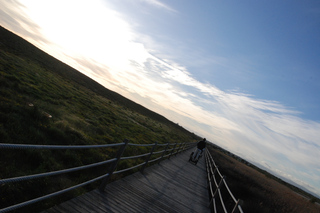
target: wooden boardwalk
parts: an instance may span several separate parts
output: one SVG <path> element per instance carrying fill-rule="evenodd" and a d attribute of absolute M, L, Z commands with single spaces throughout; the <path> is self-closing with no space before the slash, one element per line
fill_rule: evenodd
<path fill-rule="evenodd" d="M 92 191 L 63 203 L 45 211 L 42 213 L 73 213 L 102 212 L 153 212 L 157 213 L 162 212 L 174 212 L 185 213 L 192 212 L 196 213 L 201 212 L 210 212 L 209 206 L 209 198 L 207 186 L 207 182 L 205 164 L 205 158 L 201 158 L 197 165 L 192 164 L 187 161 L 191 150 L 179 154 L 161 162 L 160 164 L 149 167 L 144 170 L 144 174 L 138 172 L 117 181 L 108 184 L 103 194 L 97 190 Z"/>

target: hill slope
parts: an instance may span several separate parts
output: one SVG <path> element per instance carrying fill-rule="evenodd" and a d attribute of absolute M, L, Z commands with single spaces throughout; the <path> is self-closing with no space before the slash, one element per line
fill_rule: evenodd
<path fill-rule="evenodd" d="M 170 125 L 174 125 L 179 128 L 176 124 L 170 121 L 164 117 L 124 97 L 119 94 L 108 89 L 66 64 L 54 58 L 23 39 L 0 26 L 0 40 L 1 42 L 0 47 L 4 50 L 13 54 L 20 57 L 26 58 L 32 61 L 36 62 L 44 68 L 49 70 L 58 74 L 62 77 L 71 81 L 73 81 L 80 85 L 85 87 L 98 94 L 109 99 L 109 100 L 114 101 L 121 105 L 128 107 L 130 109 L 143 114 L 151 118 L 160 122 L 166 123 Z"/>

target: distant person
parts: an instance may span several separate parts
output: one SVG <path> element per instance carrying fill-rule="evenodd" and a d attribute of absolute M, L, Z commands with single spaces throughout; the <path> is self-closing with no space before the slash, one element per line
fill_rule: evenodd
<path fill-rule="evenodd" d="M 197 148 L 193 155 L 193 160 L 198 160 L 201 153 L 205 150 L 206 144 L 206 138 L 204 138 L 204 139 L 198 142 L 197 144 Z"/>

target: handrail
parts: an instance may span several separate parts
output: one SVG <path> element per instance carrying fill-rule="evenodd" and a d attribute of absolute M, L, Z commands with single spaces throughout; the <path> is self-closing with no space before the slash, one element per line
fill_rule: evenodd
<path fill-rule="evenodd" d="M 133 159 L 143 157 L 149 155 L 149 153 L 147 153 L 143 154 L 134 156 L 122 157 L 119 159 L 122 160 Z"/>
<path fill-rule="evenodd" d="M 152 146 L 155 144 L 140 144 L 128 143 L 129 146 L 138 146 L 143 147 Z"/>
<path fill-rule="evenodd" d="M 133 166 L 129 168 L 124 169 L 117 171 L 116 171 L 112 174 L 117 174 L 131 170 L 135 168 L 137 168 L 141 166 L 146 164 L 146 162 L 143 162 L 143 163 Z"/>
<path fill-rule="evenodd" d="M 0 150 L 1 148 L 18 149 L 80 149 L 99 148 L 103 148 L 110 147 L 121 146 L 125 143 L 112 144 L 96 145 L 42 145 L 24 144 L 6 144 L 0 143 Z"/>
<path fill-rule="evenodd" d="M 82 183 L 56 192 L 40 197 L 34 199 L 21 203 L 11 206 L 1 209 L 0 208 L 0 213 L 2 213 L 14 210 L 31 204 L 47 199 L 64 193 L 72 190 L 89 184 L 104 178 L 110 175 L 108 172 L 107 174 L 103 175 L 88 181 Z"/>
<path fill-rule="evenodd" d="M 0 149 L 37 149 L 35 150 L 44 149 L 88 149 L 112 147 L 119 147 L 116 157 L 103 161 L 82 166 L 65 169 L 37 174 L 15 177 L 4 179 L 0 179 L 0 184 L 14 183 L 16 182 L 39 178 L 47 177 L 82 170 L 101 165 L 109 164 L 109 169 L 105 173 L 105 174 L 87 181 L 65 189 L 27 201 L 4 208 L 0 209 L 0 213 L 11 211 L 37 202 L 56 196 L 91 183 L 101 180 L 103 181 L 99 188 L 100 190 L 104 190 L 105 187 L 112 174 L 119 174 L 142 166 L 140 171 L 143 172 L 144 167 L 148 164 L 156 162 L 160 163 L 163 159 L 184 151 L 194 146 L 195 142 L 185 143 L 172 143 L 160 144 L 156 143 L 152 144 L 138 144 L 128 143 L 128 140 L 125 141 L 121 143 L 98 145 L 45 145 L 23 144 L 4 144 L 0 143 Z M 122 156 L 127 146 L 144 147 L 151 147 L 150 151 L 143 154 L 132 156 Z M 117 170 L 117 165 L 120 160 L 130 160 L 137 159 L 146 158 L 144 162 L 125 169 Z M 157 150 L 161 146 L 163 150 L 157 151 L 153 151 L 157 146 Z M 168 149 L 169 146 L 173 146 L 173 148 Z"/>
<path fill-rule="evenodd" d="M 206 165 L 207 175 L 208 181 L 209 193 L 211 197 L 210 201 L 210 205 L 214 212 L 216 213 L 217 211 L 216 199 L 217 195 L 218 195 L 220 202 L 220 206 L 223 210 L 225 213 L 229 212 L 228 211 L 221 193 L 222 187 L 223 186 L 224 186 L 228 193 L 229 197 L 235 204 L 231 209 L 231 213 L 234 213 L 238 208 L 238 212 L 243 213 L 243 211 L 240 204 L 240 200 L 236 200 L 229 187 L 228 186 L 224 176 L 221 174 L 210 153 L 206 148 L 205 153 Z M 219 184 L 216 177 L 216 173 L 220 179 Z M 215 189 L 213 187 L 214 185 Z"/>
<path fill-rule="evenodd" d="M 62 174 L 70 172 L 72 172 L 85 169 L 90 168 L 101 165 L 110 163 L 115 161 L 116 159 L 114 158 L 112 159 L 100 162 L 87 165 L 83 166 L 75 167 L 73 168 L 56 171 L 49 172 L 32 175 L 22 176 L 13 178 L 1 179 L 0 180 L 0 184 L 23 181 L 37 178 L 46 177 L 54 175 Z"/>
<path fill-rule="evenodd" d="M 149 163 L 151 163 L 157 161 L 161 159 L 161 157 L 159 157 L 157 158 L 149 161 Z"/>
<path fill-rule="evenodd" d="M 164 152 L 166 150 L 160 150 L 162 151 L 154 152 L 152 153 L 154 154 L 160 154 Z"/>

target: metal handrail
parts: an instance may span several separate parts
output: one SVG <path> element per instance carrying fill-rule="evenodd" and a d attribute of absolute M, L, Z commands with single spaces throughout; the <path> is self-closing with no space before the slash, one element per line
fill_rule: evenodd
<path fill-rule="evenodd" d="M 157 144 L 157 146 L 167 146 L 167 144 Z"/>
<path fill-rule="evenodd" d="M 143 154 L 134 156 L 122 157 L 119 159 L 122 160 L 134 159 L 146 156 L 147 156 L 151 153 L 147 153 Z"/>
<path fill-rule="evenodd" d="M 222 184 L 226 188 L 229 195 L 234 202 L 235 204 L 232 210 L 232 213 L 234 213 L 237 208 L 240 213 L 243 213 L 243 211 L 240 204 L 239 203 L 240 200 L 236 200 L 225 180 L 225 176 L 223 176 L 220 172 L 211 155 L 209 151 L 206 149 L 205 153 L 206 165 L 207 175 L 208 181 L 209 193 L 211 197 L 210 201 L 210 205 L 213 209 L 213 212 L 216 212 L 216 206 L 215 199 L 218 194 L 219 198 L 219 199 L 224 212 L 226 213 L 228 212 L 225 205 L 221 192 L 221 190 Z M 218 175 L 220 179 L 219 183 L 217 182 L 215 174 L 215 170 Z M 213 189 L 213 185 L 215 186 L 215 190 Z"/>
<path fill-rule="evenodd" d="M 1 148 L 18 149 L 80 149 L 99 148 L 103 148 L 110 147 L 121 146 L 125 144 L 123 143 L 112 144 L 96 145 L 43 145 L 25 144 L 8 144 L 0 143 L 0 150 Z"/>
<path fill-rule="evenodd" d="M 126 139 L 124 142 L 115 144 L 93 145 L 43 145 L 21 144 L 0 144 L 0 149 L 81 149 L 98 148 L 115 147 L 119 147 L 116 157 L 108 160 L 87 165 L 60 170 L 56 171 L 48 172 L 37 174 L 18 177 L 9 178 L 0 180 L 0 184 L 4 184 L 33 179 L 40 178 L 72 172 L 106 164 L 110 164 L 108 171 L 107 170 L 105 174 L 98 177 L 71 187 L 40 197 L 24 202 L 1 209 L 0 208 L 0 213 L 10 211 L 35 203 L 61 194 L 69 191 L 100 180 L 103 180 L 99 188 L 103 191 L 107 182 L 113 174 L 117 174 L 125 172 L 142 166 L 142 170 L 148 164 L 158 161 L 158 164 L 164 158 L 169 157 L 176 154 L 186 150 L 192 147 L 195 143 L 178 143 L 156 144 L 158 143 L 150 144 L 135 144 L 129 143 Z M 153 148 L 147 153 L 134 156 L 130 156 L 122 157 L 122 155 L 128 144 L 129 146 L 148 147 Z M 127 160 L 141 158 L 146 157 L 146 161 L 137 165 L 131 167 L 116 171 L 117 165 L 120 160 Z M 164 148 L 166 149 L 155 152 L 152 152 L 156 146 L 166 147 Z M 151 156 L 156 155 L 162 153 L 162 156 L 155 159 L 149 160 Z M 173 146 L 174 148 L 168 149 L 169 146 Z"/>
<path fill-rule="evenodd" d="M 133 166 L 129 168 L 124 169 L 117 171 L 116 171 L 112 174 L 117 174 L 125 172 L 131 170 L 135 168 L 137 168 L 141 166 L 146 164 L 146 162 L 143 162 L 143 163 Z"/>
<path fill-rule="evenodd" d="M 112 159 L 100 162 L 87 165 L 83 166 L 76 167 L 68 169 L 61 170 L 50 172 L 43 173 L 32 175 L 23 176 L 12 178 L 4 179 L 0 179 L 0 184 L 10 183 L 15 182 L 23 181 L 33 179 L 51 176 L 65 173 L 72 172 L 85 169 L 110 163 L 115 161 L 116 159 L 114 158 Z"/>
<path fill-rule="evenodd" d="M 161 157 L 159 157 L 157 158 L 149 161 L 149 163 L 151 163 L 157 161 L 161 159 Z"/>
<path fill-rule="evenodd" d="M 128 143 L 129 146 L 137 146 L 141 147 L 154 146 L 154 144 L 140 144 Z"/>
<path fill-rule="evenodd" d="M 74 186 L 72 187 L 67 188 L 50 194 L 40 197 L 34 199 L 21 203 L 11 206 L 1 209 L 0 208 L 0 213 L 2 213 L 14 210 L 31 204 L 47 199 L 64 193 L 72 190 L 89 184 L 102 179 L 110 175 L 108 173 L 106 174 L 90 180 Z"/>
<path fill-rule="evenodd" d="M 153 151 L 153 155 L 162 153 L 166 150 L 160 150 L 162 151 L 154 152 Z"/>

